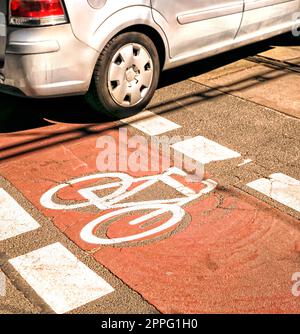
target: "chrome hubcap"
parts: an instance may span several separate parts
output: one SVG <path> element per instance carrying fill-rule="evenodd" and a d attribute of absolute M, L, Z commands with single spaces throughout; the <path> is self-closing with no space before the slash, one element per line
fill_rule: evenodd
<path fill-rule="evenodd" d="M 129 107 L 134 106 L 141 102 L 148 92 L 151 86 L 153 79 L 153 62 L 150 55 L 146 49 L 146 48 L 139 44 L 131 43 L 121 48 L 114 56 L 110 65 L 108 73 L 108 86 L 110 94 L 114 101 L 119 105 L 123 107 Z"/>

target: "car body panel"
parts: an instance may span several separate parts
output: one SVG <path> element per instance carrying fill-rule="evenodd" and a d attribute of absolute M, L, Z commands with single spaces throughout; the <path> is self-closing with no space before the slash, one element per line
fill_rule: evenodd
<path fill-rule="evenodd" d="M 226 51 L 240 46 L 258 41 L 290 30 L 296 23 L 292 21 L 295 13 L 300 11 L 300 0 L 191 0 L 187 1 L 175 0 L 64 0 L 70 23 L 55 26 L 26 28 L 14 26 L 5 26 L 4 17 L 7 17 L 7 1 L 0 1 L 0 62 L 3 62 L 5 48 L 5 65 L 0 68 L 0 90 L 12 87 L 11 93 L 16 93 L 15 89 L 28 96 L 43 97 L 76 94 L 85 94 L 89 88 L 94 68 L 99 55 L 111 39 L 125 30 L 135 31 L 139 26 L 139 31 L 148 33 L 150 29 L 158 35 L 164 50 L 158 51 L 166 57 L 161 68 L 168 69 Z"/>
<path fill-rule="evenodd" d="M 225 43 L 232 42 L 236 35 L 241 24 L 243 8 L 243 0 L 230 1 L 224 0 L 202 0 L 204 1 L 194 0 L 185 1 L 177 0 L 152 0 L 152 4 L 156 11 L 153 12 L 154 19 L 159 25 L 159 20 L 157 17 L 157 11 L 164 17 L 166 22 L 164 28 L 170 44 L 171 57 L 182 57 L 187 54 L 192 53 L 201 53 L 203 48 L 209 46 L 213 48 L 221 47 Z"/>
<path fill-rule="evenodd" d="M 130 21 L 130 25 L 133 25 L 134 21 L 139 20 L 149 24 L 152 20 L 151 13 L 151 5 L 150 0 L 123 0 L 119 1 L 113 0 L 99 0 L 98 9 L 91 7 L 91 1 L 83 0 L 65 0 L 65 4 L 74 34 L 77 38 L 98 50 L 102 40 L 96 40 L 101 27 L 105 22 L 110 21 L 112 33 L 119 31 L 119 20 L 123 21 L 126 20 Z M 126 8 L 132 8 L 132 14 L 126 17 Z M 144 6 L 147 10 L 146 13 L 148 13 L 148 20 L 145 16 Z M 136 10 L 140 10 L 140 12 L 136 12 Z"/>
<path fill-rule="evenodd" d="M 10 29 L 6 51 L 5 64 L 4 68 L 0 69 L 0 73 L 5 77 L 4 84 L 10 87 L 17 88 L 25 95 L 33 97 L 55 96 L 79 94 L 88 90 L 94 66 L 97 60 L 99 53 L 74 37 L 70 24 L 42 28 Z M 17 93 L 13 88 L 7 92 Z"/>
<path fill-rule="evenodd" d="M 293 20 L 293 17 L 296 12 L 299 11 L 300 4 L 300 0 L 245 0 L 245 10 L 241 27 L 238 37 L 245 36 L 253 34 L 262 34 L 270 29 L 275 30 L 278 26 L 282 25 L 287 24 Z"/>

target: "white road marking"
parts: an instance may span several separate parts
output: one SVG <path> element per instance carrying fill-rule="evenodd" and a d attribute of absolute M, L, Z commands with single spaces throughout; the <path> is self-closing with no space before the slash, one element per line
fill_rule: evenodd
<path fill-rule="evenodd" d="M 5 297 L 6 295 L 7 286 L 6 285 L 6 277 L 3 272 L 0 271 L 0 297 Z"/>
<path fill-rule="evenodd" d="M 81 231 L 80 236 L 85 242 L 97 245 L 112 245 L 142 239 L 162 232 L 180 223 L 186 213 L 182 206 L 202 197 L 215 189 L 218 184 L 211 180 L 203 180 L 202 183 L 205 187 L 198 193 L 176 180 L 171 176 L 178 175 L 187 177 L 187 173 L 180 169 L 174 167 L 170 169 L 162 174 L 135 178 L 124 173 L 109 173 L 92 175 L 79 178 L 57 186 L 46 192 L 41 198 L 41 204 L 48 209 L 59 210 L 72 210 L 89 206 L 95 206 L 102 211 L 116 209 L 99 217 L 86 225 Z M 95 234 L 98 226 L 105 222 L 117 217 L 121 217 L 131 212 L 137 212 L 142 211 L 141 216 L 128 223 L 131 225 L 137 225 L 143 223 L 167 213 L 172 216 L 166 222 L 162 221 L 160 225 L 141 233 L 123 237 L 109 239 L 96 237 Z M 58 204 L 53 201 L 54 195 L 61 190 L 72 185 L 85 181 L 95 179 L 95 183 L 101 179 L 121 179 L 117 182 L 107 183 L 86 188 L 82 188 L 78 190 L 79 194 L 88 201 L 75 204 Z M 130 198 L 150 187 L 158 182 L 162 182 L 176 190 L 183 195 L 183 197 L 139 202 L 125 202 L 125 200 Z M 99 190 L 110 189 L 115 189 L 115 191 L 106 197 L 99 197 Z M 128 189 L 135 183 L 140 184 L 131 190 Z M 149 214 L 144 213 L 145 210 L 151 210 Z"/>
<path fill-rule="evenodd" d="M 196 137 L 180 142 L 173 145 L 172 146 L 175 150 L 181 153 L 194 160 L 203 164 L 207 164 L 214 161 L 219 161 L 241 157 L 240 153 L 236 152 L 225 147 L 217 143 L 206 138 L 201 136 Z"/>
<path fill-rule="evenodd" d="M 56 313 L 61 314 L 65 313 L 98 299 L 114 291 L 114 289 L 103 279 L 96 274 L 80 261 L 60 243 L 56 243 L 37 250 L 9 261 L 20 274 L 37 293 Z"/>
<path fill-rule="evenodd" d="M 238 167 L 240 167 L 244 166 L 253 162 L 253 160 L 251 159 L 248 159 L 244 160 L 244 162 L 239 164 L 238 163 Z"/>
<path fill-rule="evenodd" d="M 2 188 L 0 188 L 0 241 L 15 237 L 21 234 L 32 231 L 39 228 L 40 226 L 13 198 Z"/>
<path fill-rule="evenodd" d="M 150 136 L 155 136 L 163 134 L 171 131 L 177 129 L 181 128 L 181 126 L 165 118 L 155 114 L 149 111 L 145 111 L 135 116 L 125 119 L 121 120 L 122 123 L 126 123 Z"/>
<path fill-rule="evenodd" d="M 247 184 L 247 186 L 269 197 L 278 202 L 299 212 L 300 212 L 300 181 L 281 173 L 278 173 L 270 175 L 269 179 L 263 178 L 253 182 Z"/>

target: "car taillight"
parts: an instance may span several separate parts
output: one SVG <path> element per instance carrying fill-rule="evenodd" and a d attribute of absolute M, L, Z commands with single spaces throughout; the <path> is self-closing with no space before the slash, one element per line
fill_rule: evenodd
<path fill-rule="evenodd" d="M 9 20 L 10 24 L 15 25 L 31 26 L 52 25 L 66 23 L 67 19 L 65 11 L 62 0 L 9 0 Z"/>

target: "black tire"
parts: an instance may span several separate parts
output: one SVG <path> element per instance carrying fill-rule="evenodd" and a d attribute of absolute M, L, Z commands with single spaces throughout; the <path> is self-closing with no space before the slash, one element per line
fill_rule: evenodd
<path fill-rule="evenodd" d="M 106 46 L 100 55 L 96 64 L 89 90 L 86 95 L 86 100 L 95 111 L 103 113 L 112 118 L 119 119 L 129 117 L 140 112 L 148 105 L 154 94 L 159 81 L 160 71 L 160 62 L 157 49 L 151 39 L 142 33 L 136 32 L 128 32 L 119 35 L 112 39 Z M 110 92 L 109 85 L 109 68 L 114 58 L 122 47 L 132 44 L 132 43 L 140 45 L 146 49 L 152 61 L 153 67 L 153 75 L 151 84 L 150 84 L 144 97 L 137 104 L 130 106 L 122 106 L 115 101 Z"/>

